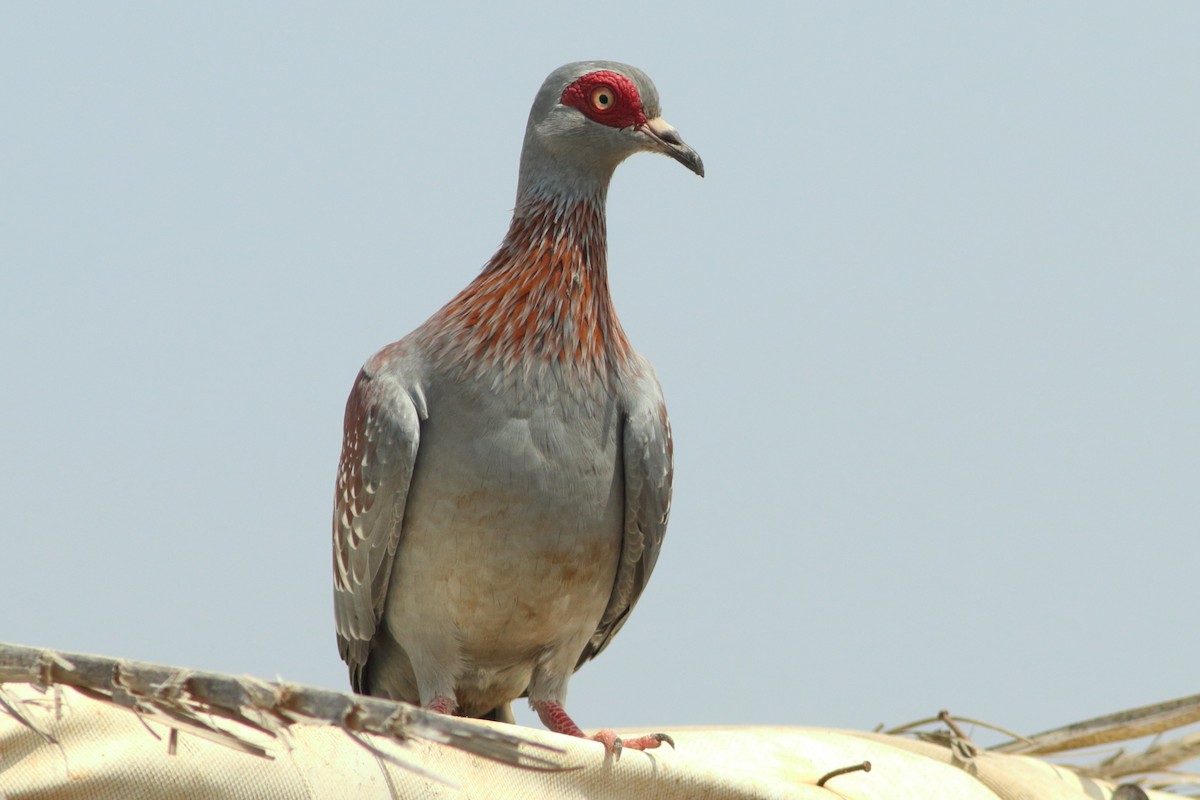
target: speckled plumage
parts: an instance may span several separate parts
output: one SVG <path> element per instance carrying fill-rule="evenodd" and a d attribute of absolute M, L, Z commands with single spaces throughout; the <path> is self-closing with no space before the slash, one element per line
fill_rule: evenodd
<path fill-rule="evenodd" d="M 609 62 L 584 62 L 563 66 L 546 79 L 529 116 L 514 218 L 504 242 L 476 279 L 413 333 L 375 354 L 361 370 L 347 404 L 334 514 L 335 602 L 339 648 L 356 690 L 468 715 L 511 718 L 507 703 L 525 693 L 553 730 L 579 732 L 562 710 L 571 673 L 606 646 L 639 598 L 659 554 L 670 504 L 673 446 L 661 389 L 649 363 L 633 351 L 618 321 L 608 289 L 604 211 L 608 182 L 618 162 L 637 150 L 659 150 L 703 175 L 699 158 L 658 115 L 658 97 L 648 78 L 635 68 Z M 597 107 L 578 109 L 580 88 L 607 87 L 614 71 L 632 86 L 613 97 L 589 95 Z M 605 102 L 623 104 L 613 110 L 634 125 L 609 125 Z"/>

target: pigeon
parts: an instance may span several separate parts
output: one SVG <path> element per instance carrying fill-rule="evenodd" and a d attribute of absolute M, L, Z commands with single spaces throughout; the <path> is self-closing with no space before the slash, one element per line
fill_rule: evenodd
<path fill-rule="evenodd" d="M 332 523 L 337 642 L 356 692 L 414 703 L 442 713 L 512 722 L 511 701 L 524 696 L 550 731 L 585 736 L 564 708 L 572 673 L 609 645 L 643 592 L 660 553 L 670 507 L 674 450 L 663 394 L 651 363 L 633 350 L 616 315 L 608 285 L 605 206 L 609 183 L 617 164 L 638 151 L 661 152 L 703 177 L 702 159 L 661 116 L 658 92 L 644 71 L 618 62 L 592 61 L 568 64 L 550 73 L 535 97 L 524 137 L 515 209 L 504 241 L 474 280 L 416 330 L 372 356 L 361 369 L 347 401 Z M 656 748 L 670 736 L 654 734 L 623 740 L 607 728 L 593 735 L 611 753 Z"/>

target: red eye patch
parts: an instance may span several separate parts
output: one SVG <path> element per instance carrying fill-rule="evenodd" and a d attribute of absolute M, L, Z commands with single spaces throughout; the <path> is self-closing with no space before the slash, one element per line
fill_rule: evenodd
<path fill-rule="evenodd" d="M 586 74 L 575 81 L 565 89 L 561 98 L 561 103 L 579 110 L 592 120 L 618 129 L 643 124 L 647 121 L 643 111 L 640 94 L 635 84 L 629 78 L 611 71 L 603 70 Z"/>

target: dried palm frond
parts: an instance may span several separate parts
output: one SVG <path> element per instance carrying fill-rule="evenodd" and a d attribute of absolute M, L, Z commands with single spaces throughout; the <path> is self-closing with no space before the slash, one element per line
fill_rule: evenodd
<path fill-rule="evenodd" d="M 523 736 L 519 728 L 500 730 L 424 710 L 408 704 L 280 682 L 269 682 L 251 677 L 185 669 L 129 660 L 0 643 L 0 713 L 6 713 L 51 742 L 53 736 L 40 730 L 4 690 L 4 684 L 29 684 L 45 692 L 66 686 L 88 696 L 123 707 L 145 719 L 161 722 L 172 730 L 170 747 L 179 730 L 261 757 L 271 757 L 265 748 L 246 734 L 253 731 L 277 740 L 296 724 L 335 726 L 372 752 L 407 769 L 419 769 L 377 749 L 364 733 L 396 740 L 421 739 L 446 745 L 492 760 L 526 768 L 553 770 L 561 768 L 546 755 L 561 751 Z"/>
<path fill-rule="evenodd" d="M 1082 774 L 1115 782 L 1130 781 L 1129 792 L 1135 789 L 1132 783 L 1194 797 L 1200 789 L 1199 777 L 1178 768 L 1200 757 L 1200 733 L 1193 731 L 1181 733 L 1172 739 L 1162 739 L 1163 734 L 1181 730 L 1200 721 L 1200 694 L 1097 717 L 1026 737 L 1020 736 L 995 725 L 963 717 L 950 717 L 947 712 L 881 732 L 892 735 L 905 734 L 950 748 L 960 762 L 968 761 L 961 754 L 985 750 L 996 753 L 1053 757 L 1060 764 Z M 974 743 L 954 724 L 956 720 L 1003 733 L 1011 739 L 985 749 Z M 1120 748 L 1096 763 L 1078 763 L 1084 749 L 1120 743 L 1140 748 L 1133 753 Z M 931 731 L 919 729 L 932 724 L 942 725 L 944 729 Z M 1140 740 L 1155 737 L 1143 744 Z"/>

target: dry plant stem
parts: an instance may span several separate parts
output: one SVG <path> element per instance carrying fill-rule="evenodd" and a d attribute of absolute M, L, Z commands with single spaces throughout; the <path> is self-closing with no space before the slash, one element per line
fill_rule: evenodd
<path fill-rule="evenodd" d="M 963 717 L 948 718 L 946 713 L 886 730 L 882 726 L 876 731 L 891 735 L 913 733 L 920 738 L 927 738 L 952 749 L 963 742 L 957 723 L 966 722 L 1000 732 L 1013 738 L 988 750 L 1008 754 L 1051 755 L 1112 743 L 1127 742 L 1181 728 L 1200 722 L 1200 694 L 1099 717 L 1048 731 L 1033 737 L 1024 737 L 988 723 Z M 1086 766 L 1064 765 L 1082 774 L 1107 780 L 1118 781 L 1131 776 L 1165 776 L 1161 786 L 1200 785 L 1200 777 L 1173 771 L 1175 767 L 1200 758 L 1200 732 L 1190 732 L 1170 741 L 1153 741 L 1140 753 L 1127 753 L 1122 750 L 1098 763 Z M 923 734 L 915 729 L 935 723 L 945 723 L 951 731 L 939 737 Z"/>
<path fill-rule="evenodd" d="M 52 686 L 67 685 L 88 696 L 125 707 L 138 714 L 248 752 L 266 756 L 264 749 L 209 720 L 216 716 L 273 737 L 295 723 L 332 725 L 353 734 L 372 734 L 398 740 L 418 738 L 461 749 L 492 760 L 537 769 L 560 769 L 555 763 L 541 754 L 560 750 L 523 738 L 518 731 L 500 731 L 396 702 L 283 683 L 272 683 L 249 677 L 180 669 L 168 666 L 0 643 L 0 683 L 28 683 L 44 690 Z M 0 707 L 30 728 L 37 730 L 20 711 L 0 695 Z"/>
<path fill-rule="evenodd" d="M 885 730 L 882 725 L 877 728 L 875 732 L 881 732 L 887 735 L 900 735 L 922 726 L 943 722 L 942 714 L 947 713 L 943 711 L 937 716 L 923 719 Z M 998 732 L 1020 742 L 1030 742 L 1026 738 L 1003 727 L 973 718 L 955 715 L 953 720 Z"/>
<path fill-rule="evenodd" d="M 1171 767 L 1200 757 L 1200 733 L 1192 733 L 1173 741 L 1152 743 L 1143 753 L 1126 753 L 1122 751 L 1086 770 L 1090 774 L 1108 779 L 1116 779 L 1134 775 L 1144 775 L 1154 773 L 1169 773 Z"/>
<path fill-rule="evenodd" d="M 995 752 L 1035 755 L 1060 752 L 1139 738 L 1175 729 L 1200 721 L 1200 694 L 1154 704 L 1091 719 L 1038 734 L 1023 741 L 1006 742 L 991 749 Z"/>
<path fill-rule="evenodd" d="M 830 771 L 818 780 L 817 787 L 824 787 L 827 781 L 835 777 L 860 771 L 866 772 L 870 772 L 872 768 L 870 760 L 857 764 L 844 767 Z"/>
<path fill-rule="evenodd" d="M 970 739 L 961 729 L 947 710 L 943 710 L 938 713 L 938 718 L 950 730 L 950 748 L 953 754 L 961 761 L 965 763 L 974 759 L 978 753 L 978 750 Z"/>

